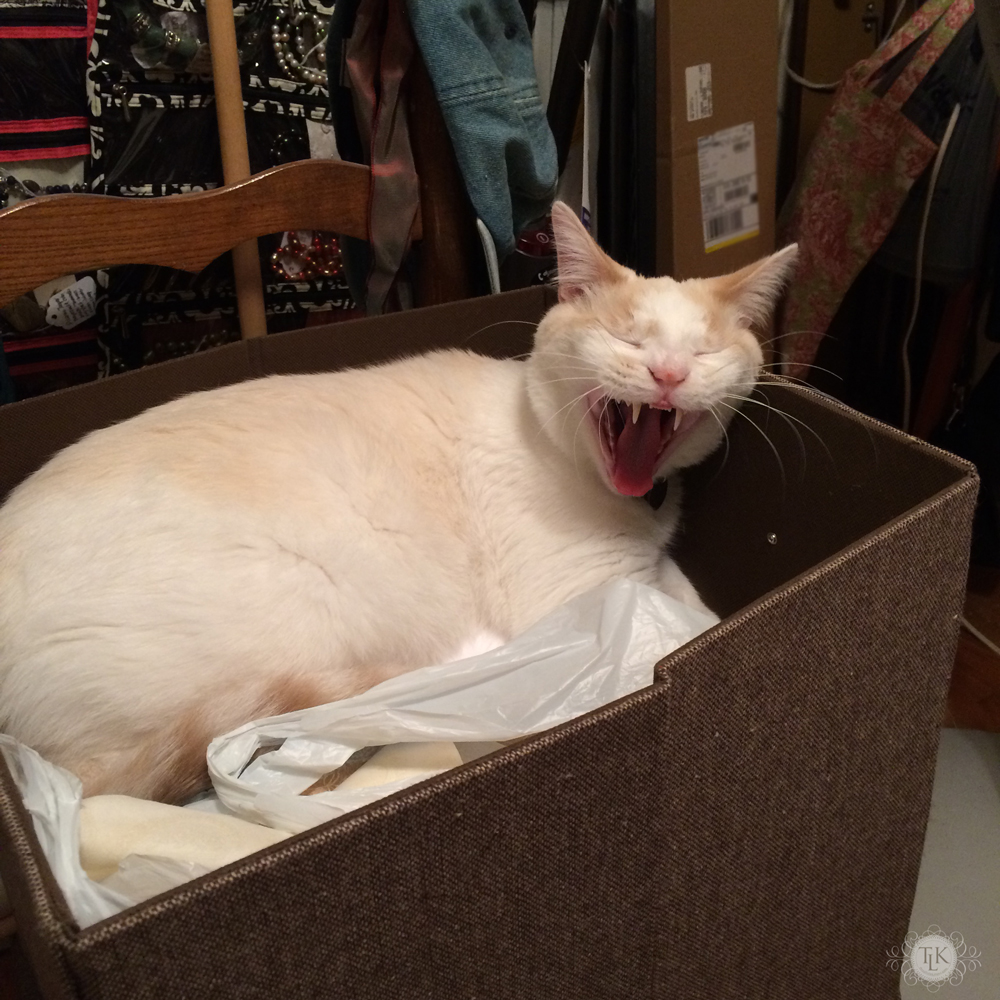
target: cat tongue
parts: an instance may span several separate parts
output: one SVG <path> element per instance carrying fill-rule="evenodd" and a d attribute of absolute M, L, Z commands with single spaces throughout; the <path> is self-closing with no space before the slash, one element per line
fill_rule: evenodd
<path fill-rule="evenodd" d="M 631 411 L 627 414 L 624 427 L 614 446 L 611 473 L 613 484 L 620 494 L 632 496 L 643 496 L 653 488 L 653 471 L 662 446 L 661 423 L 661 411 L 644 405 L 636 423 L 632 422 Z"/>

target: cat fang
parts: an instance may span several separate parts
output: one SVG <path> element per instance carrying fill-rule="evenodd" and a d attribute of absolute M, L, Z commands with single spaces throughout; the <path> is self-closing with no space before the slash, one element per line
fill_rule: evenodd
<path fill-rule="evenodd" d="M 651 459 L 646 463 L 651 473 L 647 478 L 639 478 L 631 485 L 617 487 L 624 495 L 644 496 L 654 485 L 652 470 L 661 464 L 672 446 L 676 447 L 702 418 L 702 414 L 685 414 L 681 408 L 666 409 L 636 402 L 628 403 L 603 396 L 588 404 L 588 413 L 597 430 L 608 476 L 612 481 L 622 453 L 645 449 Z"/>

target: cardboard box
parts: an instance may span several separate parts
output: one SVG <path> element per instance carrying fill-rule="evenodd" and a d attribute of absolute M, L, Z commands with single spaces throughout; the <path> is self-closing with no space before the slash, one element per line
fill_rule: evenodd
<path fill-rule="evenodd" d="M 957 637 L 976 480 L 971 466 L 799 387 L 772 380 L 761 391 L 777 411 L 749 405 L 729 430 L 729 448 L 688 476 L 687 515 L 677 556 L 724 621 L 658 664 L 656 684 L 608 707 L 359 810 L 81 932 L 72 921 L 6 770 L 0 765 L 0 872 L 15 909 L 19 941 L 48 1000 L 349 998 L 353 1000 L 599 1000 L 603 998 L 897 998 L 899 975 L 886 966 L 886 951 L 903 942 L 917 879 L 942 714 Z M 326 370 L 449 344 L 509 355 L 529 348 L 531 325 L 551 302 L 552 290 L 537 288 L 400 315 L 301 331 L 242 343 L 0 409 L 0 492 L 5 492 L 59 448 L 86 432 L 182 393 L 269 373 Z"/>
<path fill-rule="evenodd" d="M 733 270 L 774 250 L 775 191 L 777 142 L 778 9 L 771 0 L 702 0 L 698 4 L 675 0 L 655 3 L 656 65 L 656 270 L 679 279 L 709 276 Z M 753 230 L 752 217 L 757 214 L 757 235 L 748 236 Z"/>

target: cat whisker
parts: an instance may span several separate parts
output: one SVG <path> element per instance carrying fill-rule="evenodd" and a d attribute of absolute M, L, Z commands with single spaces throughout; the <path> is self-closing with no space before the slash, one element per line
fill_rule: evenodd
<path fill-rule="evenodd" d="M 562 352 L 554 351 L 549 349 L 540 352 L 538 356 L 547 359 L 552 359 L 556 358 L 565 359 L 580 364 L 584 364 L 584 360 L 579 355 L 567 352 Z"/>
<path fill-rule="evenodd" d="M 844 405 L 843 401 L 829 393 L 823 391 L 801 380 L 788 376 L 782 376 L 783 380 L 796 384 L 801 385 L 807 388 L 813 393 L 838 405 Z M 871 445 L 874 458 L 877 466 L 879 461 L 878 451 L 873 433 L 866 423 L 865 427 L 869 441 Z M 831 453 L 822 440 L 820 441 L 824 448 L 830 456 L 833 463 L 836 464 Z M 756 387 L 758 391 L 763 393 L 765 386 L 758 384 Z"/>
<path fill-rule="evenodd" d="M 587 395 L 586 391 L 576 396 L 549 416 L 540 426 L 539 433 L 543 432 L 550 422 L 558 416 L 562 412 L 568 410 L 577 403 L 583 401 Z M 563 429 L 565 430 L 565 420 L 569 418 L 569 413 L 564 419 L 564 425 Z M 575 436 L 574 438 L 574 448 L 575 446 Z"/>
<path fill-rule="evenodd" d="M 564 382 L 573 381 L 585 381 L 592 382 L 593 380 L 592 376 L 585 375 L 583 376 L 568 376 L 550 379 L 538 382 L 538 385 L 552 385 Z"/>
<path fill-rule="evenodd" d="M 813 393 L 833 403 L 840 405 L 845 405 L 842 400 L 828 392 L 823 391 L 808 383 L 789 376 L 780 376 L 783 380 L 791 383 L 796 386 L 800 386 L 808 389 Z"/>
<path fill-rule="evenodd" d="M 730 395 L 726 398 L 737 399 L 742 403 L 748 403 L 760 406 L 769 413 L 773 412 L 784 419 L 797 439 L 803 463 L 803 477 L 807 456 L 805 443 L 794 423 L 798 423 L 810 430 L 817 438 L 826 450 L 826 444 L 805 423 L 766 402 L 750 397 L 739 397 Z"/>
<path fill-rule="evenodd" d="M 730 410 L 736 415 L 742 416 L 753 427 L 760 433 L 774 454 L 779 467 L 781 477 L 783 493 L 787 488 L 787 478 L 785 468 L 779 452 L 765 431 L 752 419 L 738 408 L 731 405 L 720 400 L 718 405 L 723 406 Z"/>
<path fill-rule="evenodd" d="M 578 482 L 580 479 L 579 458 L 576 446 L 577 437 L 581 428 L 588 418 L 593 407 L 590 407 L 582 416 L 574 432 L 571 448 L 574 460 L 574 466 Z M 610 401 L 606 396 L 603 401 L 602 412 L 598 421 L 599 425 L 606 411 Z"/>
<path fill-rule="evenodd" d="M 832 464 L 836 465 L 836 460 L 823 438 L 810 426 L 806 422 L 775 406 L 765 396 L 764 401 L 747 396 L 746 401 L 765 408 L 777 414 L 788 422 L 792 422 L 802 427 L 814 437 L 826 453 Z M 805 457 L 804 441 L 798 431 L 793 427 L 803 452 L 803 457 Z"/>
<path fill-rule="evenodd" d="M 586 399 L 589 389 L 583 392 L 578 394 L 557 410 L 548 416 L 544 422 L 540 424 L 538 434 L 541 435 L 552 421 L 562 413 L 566 411 L 562 430 L 565 431 L 565 422 L 572 413 L 572 406 Z M 581 380 L 591 382 L 591 378 L 578 376 L 562 379 L 556 379 L 542 384 L 551 384 L 555 382 L 566 381 L 577 381 Z M 575 434 L 574 436 L 574 449 L 575 447 Z"/>
<path fill-rule="evenodd" d="M 514 359 L 525 359 L 536 353 L 536 357 L 567 358 L 578 362 L 582 360 L 578 354 L 554 350 L 550 348 L 539 349 L 537 353 L 533 351 L 526 352 L 518 355 L 509 356 Z"/>
<path fill-rule="evenodd" d="M 522 320 L 512 319 L 506 319 L 494 322 L 478 329 L 463 339 L 462 344 L 467 343 L 479 335 L 493 328 L 510 324 L 528 326 L 536 330 L 539 323 Z M 526 357 L 526 355 L 519 355 L 519 357 Z"/>
<path fill-rule="evenodd" d="M 780 416 L 788 422 L 791 428 L 798 438 L 801 446 L 803 444 L 801 436 L 792 424 L 796 423 L 804 427 L 816 436 L 820 443 L 824 444 L 817 434 L 803 421 L 774 406 L 768 400 L 755 398 L 751 395 L 745 396 L 740 396 L 733 394 L 726 394 L 724 398 L 736 400 L 738 404 L 745 403 L 759 406 Z"/>
<path fill-rule="evenodd" d="M 808 389 L 813 393 L 832 402 L 843 405 L 843 401 L 831 394 L 823 391 L 808 383 L 803 380 L 790 376 L 784 375 L 779 376 L 785 381 L 797 386 L 801 386 Z M 764 383 L 754 383 L 753 385 L 745 384 L 736 387 L 745 389 L 754 388 L 763 393 Z M 830 372 L 834 377 L 843 379 L 835 373 Z M 825 371 L 829 371 L 826 369 L 819 369 Z"/>
<path fill-rule="evenodd" d="M 841 381 L 844 381 L 843 376 L 827 368 L 813 364 L 799 364 L 800 367 L 823 372 Z M 761 370 L 772 369 L 779 369 L 784 366 L 782 362 L 776 362 L 761 365 Z M 796 382 L 806 385 L 805 381 L 791 376 L 783 375 L 780 370 L 775 373 L 791 381 Z"/>
<path fill-rule="evenodd" d="M 786 331 L 766 340 L 760 341 L 762 347 L 767 346 L 783 339 L 794 336 L 804 334 L 820 335 L 825 337 L 829 336 L 828 331 L 815 330 L 804 328 Z M 834 340 L 839 338 L 830 338 Z"/>
<path fill-rule="evenodd" d="M 561 371 L 580 372 L 586 373 L 596 384 L 598 381 L 598 377 L 592 368 L 581 365 L 578 366 L 563 365 L 559 366 Z"/>
<path fill-rule="evenodd" d="M 830 334 L 828 330 L 818 330 L 806 328 L 800 328 L 795 330 L 787 331 L 781 335 L 785 337 L 804 334 L 816 335 L 833 340 L 839 340 L 840 338 Z"/>
<path fill-rule="evenodd" d="M 717 470 L 715 475 L 717 476 L 725 464 L 728 460 L 730 449 L 730 444 L 727 427 L 717 414 L 712 406 L 709 406 L 707 411 L 719 425 L 723 435 L 725 446 L 725 452 L 719 470 Z"/>

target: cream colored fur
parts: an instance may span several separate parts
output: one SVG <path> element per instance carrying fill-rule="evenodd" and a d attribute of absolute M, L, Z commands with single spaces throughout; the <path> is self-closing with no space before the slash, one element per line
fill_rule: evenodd
<path fill-rule="evenodd" d="M 348 695 L 397 672 L 446 659 L 484 631 L 508 639 L 574 595 L 614 577 L 631 577 L 699 605 L 698 597 L 665 552 L 679 516 L 676 488 L 659 511 L 610 487 L 587 406 L 597 389 L 620 399 L 652 402 L 657 391 L 647 365 L 684 361 L 690 368 L 675 406 L 718 409 L 701 420 L 660 472 L 699 461 L 718 444 L 731 411 L 717 405 L 724 395 L 749 392 L 761 355 L 740 308 L 770 280 L 770 304 L 795 254 L 776 255 L 740 276 L 688 284 L 638 278 L 604 258 L 571 217 L 557 205 L 556 234 L 564 267 L 561 302 L 540 323 L 535 354 L 525 362 L 446 351 L 349 372 L 270 378 L 191 395 L 99 432 L 62 452 L 18 488 L 0 511 L 0 728 L 83 777 L 87 794 L 114 792 L 175 799 L 199 784 L 207 739 L 254 717 Z"/>

